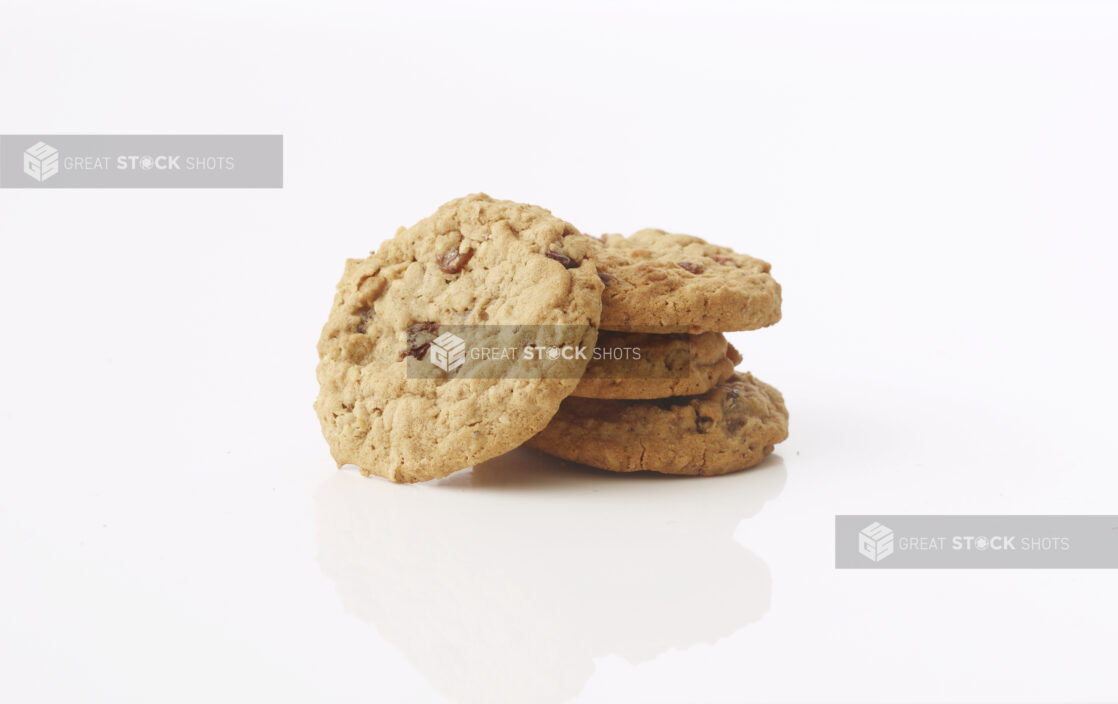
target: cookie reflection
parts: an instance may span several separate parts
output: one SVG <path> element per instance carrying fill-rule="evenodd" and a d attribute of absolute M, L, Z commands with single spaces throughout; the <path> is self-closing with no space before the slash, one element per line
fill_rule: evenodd
<path fill-rule="evenodd" d="M 324 483 L 317 497 L 320 562 L 348 610 L 370 622 L 446 696 L 462 702 L 564 701 L 580 692 L 592 673 L 596 657 L 617 654 L 636 664 L 668 651 L 715 641 L 760 618 L 769 609 L 771 581 L 767 565 L 732 538 L 736 526 L 782 490 L 786 473 L 779 457 L 772 456 L 756 469 L 735 475 L 698 479 L 645 474 L 619 475 L 582 467 L 522 448 L 435 483 L 411 486 L 361 478 L 356 472 L 339 472 Z"/>

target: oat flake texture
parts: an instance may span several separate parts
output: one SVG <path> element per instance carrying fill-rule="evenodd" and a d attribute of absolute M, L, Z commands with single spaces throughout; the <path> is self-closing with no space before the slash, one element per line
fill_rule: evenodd
<path fill-rule="evenodd" d="M 581 345 L 593 350 L 601 313 L 603 283 L 588 255 L 591 239 L 542 208 L 475 194 L 446 203 L 430 216 L 397 234 L 366 259 L 348 261 L 318 345 L 320 393 L 314 406 L 335 461 L 402 483 L 434 479 L 510 451 L 544 428 L 579 380 L 587 362 L 573 359 L 566 378 L 457 378 L 452 374 L 432 379 L 406 378 L 407 357 L 424 358 L 428 342 L 441 325 L 501 325 L 546 326 L 538 334 L 538 345 Z"/>
<path fill-rule="evenodd" d="M 697 335 L 682 333 L 664 335 L 614 332 L 599 330 L 598 349 L 635 348 L 642 354 L 639 360 L 604 355 L 590 361 L 584 376 L 571 396 L 605 399 L 653 399 L 684 395 L 697 395 L 705 393 L 734 374 L 734 367 L 743 359 L 721 333 L 708 332 Z"/>
<path fill-rule="evenodd" d="M 648 470 L 669 474 L 696 475 L 720 475 L 753 467 L 773 451 L 775 445 L 787 438 L 789 415 L 781 392 L 748 374 L 739 372 L 702 395 L 652 400 L 609 400 L 572 397 L 565 400 L 553 421 L 527 444 L 547 453 L 569 460 L 617 472 Z"/>
<path fill-rule="evenodd" d="M 647 228 L 627 237 L 611 234 L 593 242 L 592 256 L 606 285 L 601 322 L 602 330 L 663 333 L 754 330 L 779 322 L 781 315 L 781 288 L 770 274 L 770 265 L 766 262 L 705 241 L 697 237 Z"/>

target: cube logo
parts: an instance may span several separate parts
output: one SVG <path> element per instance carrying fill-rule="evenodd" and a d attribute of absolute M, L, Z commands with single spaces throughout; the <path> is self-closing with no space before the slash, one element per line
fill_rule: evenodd
<path fill-rule="evenodd" d="M 891 555 L 894 551 L 894 534 L 892 530 L 878 522 L 874 522 L 862 530 L 858 535 L 859 552 L 872 561 L 877 562 Z"/>
<path fill-rule="evenodd" d="M 464 364 L 465 358 L 465 341 L 452 333 L 447 332 L 441 335 L 431 342 L 429 360 L 436 366 L 446 372 L 453 372 Z"/>
<path fill-rule="evenodd" d="M 58 150 L 41 141 L 28 148 L 24 153 L 24 172 L 32 178 L 39 182 L 44 182 L 59 172 L 59 154 Z"/>

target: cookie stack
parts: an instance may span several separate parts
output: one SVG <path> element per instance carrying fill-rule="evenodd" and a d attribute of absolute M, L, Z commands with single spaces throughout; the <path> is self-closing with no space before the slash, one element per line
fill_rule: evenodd
<path fill-rule="evenodd" d="M 629 237 L 608 234 L 590 252 L 605 287 L 598 348 L 581 381 L 544 430 L 526 444 L 556 456 L 613 471 L 649 470 L 675 474 L 711 475 L 740 470 L 756 464 L 787 436 L 788 414 L 780 392 L 750 375 L 733 371 L 742 358 L 721 333 L 756 329 L 777 323 L 781 315 L 781 292 L 766 263 L 690 236 L 645 229 Z M 636 350 L 636 354 L 613 354 L 614 350 Z"/>
<path fill-rule="evenodd" d="M 317 417 L 336 461 L 398 482 L 436 479 L 527 444 L 554 455 L 613 471 L 649 470 L 678 474 L 718 474 L 753 466 L 787 436 L 787 413 L 779 392 L 749 375 L 732 371 L 741 358 L 720 333 L 764 327 L 780 319 L 780 289 L 765 263 L 693 237 L 646 230 L 629 237 L 590 238 L 542 208 L 476 194 L 449 202 L 411 228 L 404 228 L 367 258 L 348 261 L 319 342 Z M 595 350 L 593 355 L 558 356 L 542 365 L 538 357 L 484 358 L 472 374 L 470 362 L 447 363 L 446 341 L 462 344 L 450 331 L 485 330 L 486 339 L 528 350 Z M 606 352 L 639 349 L 637 357 Z M 419 363 L 426 372 L 419 379 L 413 371 Z"/>

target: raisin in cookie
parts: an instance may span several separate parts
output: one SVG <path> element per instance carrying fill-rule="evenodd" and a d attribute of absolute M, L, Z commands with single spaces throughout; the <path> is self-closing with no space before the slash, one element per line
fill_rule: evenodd
<path fill-rule="evenodd" d="M 701 394 L 733 375 L 734 367 L 741 362 L 741 356 L 720 333 L 708 332 L 700 335 L 678 334 L 664 335 L 600 331 L 594 355 L 572 396 L 605 399 L 652 399 Z"/>
<path fill-rule="evenodd" d="M 784 440 L 788 433 L 788 413 L 780 392 L 747 373 L 736 373 L 731 379 L 718 385 L 704 395 L 648 401 L 601 400 L 570 397 L 563 402 L 558 413 L 543 431 L 528 441 L 528 445 L 555 456 L 608 470 L 622 472 L 648 470 L 669 474 L 700 475 L 723 474 L 751 467 L 771 453 L 775 444 Z"/>
<path fill-rule="evenodd" d="M 781 318 L 781 288 L 771 275 L 768 263 L 707 242 L 697 237 L 647 229 L 629 236 L 606 235 L 595 245 L 592 255 L 606 288 L 603 297 L 601 329 L 657 333 L 754 330 L 774 324 Z"/>
<path fill-rule="evenodd" d="M 434 479 L 511 450 L 542 429 L 577 383 L 587 360 L 572 360 L 564 378 L 526 378 L 522 375 L 464 379 L 447 372 L 442 378 L 411 378 L 407 360 L 427 359 L 442 325 L 539 326 L 540 344 L 595 345 L 603 285 L 587 253 L 592 240 L 541 207 L 491 199 L 482 193 L 451 201 L 411 228 L 402 229 L 366 260 L 349 260 L 318 345 L 320 393 L 314 407 L 336 463 L 357 465 L 363 471 L 405 483 Z"/>

